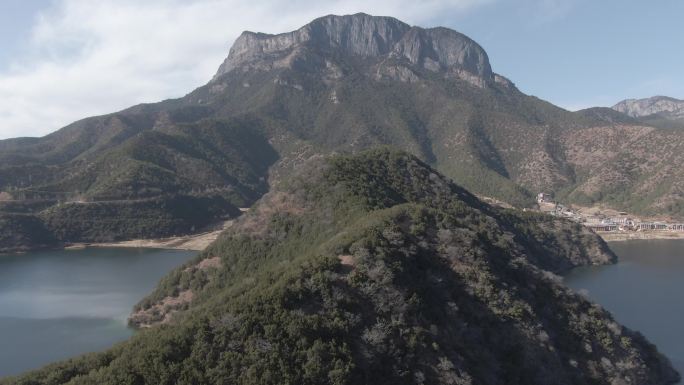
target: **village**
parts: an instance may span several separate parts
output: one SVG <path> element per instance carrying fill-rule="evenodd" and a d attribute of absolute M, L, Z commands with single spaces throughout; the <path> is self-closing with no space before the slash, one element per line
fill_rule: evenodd
<path fill-rule="evenodd" d="M 601 210 L 594 208 L 572 208 L 555 201 L 550 194 L 542 193 L 538 193 L 537 198 L 539 210 L 554 216 L 566 218 L 577 222 L 597 232 L 605 233 L 614 232 L 680 232 L 684 233 L 684 222 L 676 222 L 665 220 L 657 220 L 642 218 L 623 212 L 612 210 Z"/>

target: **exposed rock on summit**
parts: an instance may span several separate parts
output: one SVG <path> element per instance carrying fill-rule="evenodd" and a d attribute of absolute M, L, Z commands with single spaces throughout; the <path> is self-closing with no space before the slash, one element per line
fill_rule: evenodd
<path fill-rule="evenodd" d="M 654 96 L 654 97 L 642 99 L 630 99 L 624 100 L 612 107 L 615 110 L 636 118 L 657 114 L 666 114 L 676 118 L 684 119 L 684 100 L 679 100 L 674 98 L 663 96 Z"/>
<path fill-rule="evenodd" d="M 495 80 L 486 52 L 475 42 L 466 36 L 451 29 L 439 27 L 426 29 L 410 26 L 392 17 L 376 17 L 364 14 L 342 16 L 330 15 L 317 19 L 295 31 L 276 35 L 250 32 L 244 32 L 235 42 L 227 58 L 217 72 L 215 79 L 234 70 L 270 70 L 276 68 L 293 68 L 315 70 L 330 67 L 330 61 L 360 57 L 371 60 L 377 73 L 396 74 L 400 80 L 408 81 L 412 78 L 401 64 L 414 68 L 443 73 L 483 86 Z M 383 67 L 392 66 L 390 71 Z M 391 63 L 387 63 L 388 59 L 393 59 Z"/>

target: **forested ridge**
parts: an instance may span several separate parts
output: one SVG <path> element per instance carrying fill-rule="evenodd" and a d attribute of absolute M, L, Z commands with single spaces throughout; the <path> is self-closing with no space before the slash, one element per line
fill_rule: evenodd
<path fill-rule="evenodd" d="M 669 384 L 678 377 L 664 357 L 640 335 L 617 324 L 607 312 L 564 287 L 556 274 L 578 265 L 610 263 L 616 258 L 600 238 L 572 223 L 535 214 L 491 208 L 412 155 L 383 148 L 354 156 L 314 157 L 306 161 L 295 176 L 275 186 L 211 246 L 162 280 L 156 290 L 135 308 L 151 326 L 106 352 L 86 355 L 1 382 L 5 384 L 529 384 L 612 384 L 618 381 L 643 384 Z"/>

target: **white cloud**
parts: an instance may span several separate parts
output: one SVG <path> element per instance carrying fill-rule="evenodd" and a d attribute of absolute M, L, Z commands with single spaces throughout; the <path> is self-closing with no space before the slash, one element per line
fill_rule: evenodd
<path fill-rule="evenodd" d="M 355 13 L 360 11 L 378 15 L 392 15 L 412 24 L 424 24 L 436 19 L 444 20 L 445 16 L 459 14 L 471 8 L 495 0 L 379 0 L 372 3 L 364 0 L 338 1 L 290 0 L 245 1 L 227 0 L 148 0 L 143 2 L 135 0 L 58 0 L 38 17 L 25 56 L 14 60 L 0 75 L 0 138 L 44 135 L 80 118 L 114 111 L 142 102 L 150 102 L 181 96 L 209 80 L 226 55 L 230 44 L 244 30 L 275 33 L 292 30 L 321 15 Z"/>

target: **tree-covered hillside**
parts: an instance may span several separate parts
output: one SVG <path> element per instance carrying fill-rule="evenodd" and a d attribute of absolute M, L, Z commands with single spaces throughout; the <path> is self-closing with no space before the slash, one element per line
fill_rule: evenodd
<path fill-rule="evenodd" d="M 279 183 L 216 242 L 190 262 L 165 277 L 155 291 L 138 305 L 131 322 L 151 326 L 106 352 L 86 355 L 0 382 L 4 384 L 492 384 L 668 384 L 679 378 L 667 362 L 642 336 L 617 324 L 607 312 L 565 288 L 555 274 L 577 265 L 613 262 L 614 256 L 597 236 L 572 223 L 543 216 L 489 207 L 410 154 L 388 150 L 377 150 L 353 156 L 312 157 L 290 178 Z"/>

